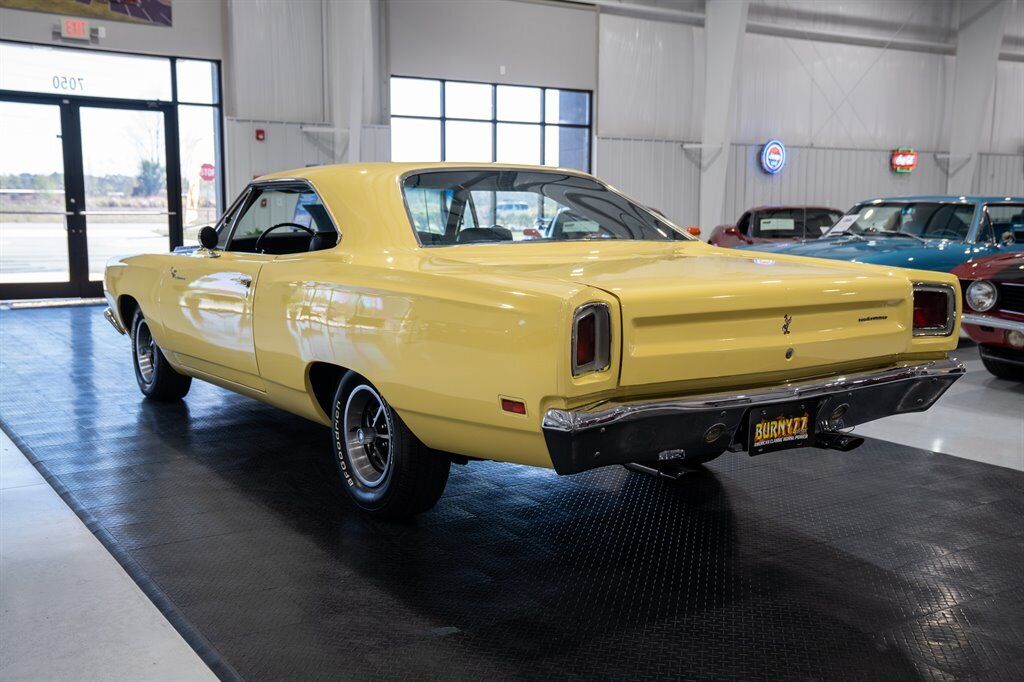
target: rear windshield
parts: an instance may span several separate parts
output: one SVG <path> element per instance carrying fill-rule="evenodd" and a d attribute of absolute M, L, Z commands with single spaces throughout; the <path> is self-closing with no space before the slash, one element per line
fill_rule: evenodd
<path fill-rule="evenodd" d="M 869 236 L 891 236 L 906 235 L 928 239 L 966 240 L 976 207 L 973 203 L 962 203 L 952 204 L 932 202 L 881 202 L 859 205 L 840 219 L 827 233 L 829 237 L 850 234 Z"/>
<path fill-rule="evenodd" d="M 753 236 L 765 238 L 781 238 L 785 239 L 798 238 L 814 239 L 819 237 L 841 217 L 841 212 L 812 208 L 780 208 L 758 210 L 755 214 L 753 228 Z"/>
<path fill-rule="evenodd" d="M 413 228 L 421 245 L 438 246 L 458 244 L 533 241 L 569 241 L 614 239 L 663 241 L 692 238 L 674 229 L 651 212 L 589 178 L 559 172 L 479 169 L 471 170 L 423 172 L 406 177 L 403 184 L 403 193 Z"/>

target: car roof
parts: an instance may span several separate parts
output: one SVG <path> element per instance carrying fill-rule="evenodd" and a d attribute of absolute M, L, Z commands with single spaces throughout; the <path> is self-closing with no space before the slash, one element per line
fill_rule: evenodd
<path fill-rule="evenodd" d="M 769 210 L 809 209 L 830 211 L 842 213 L 842 209 L 821 205 L 797 204 L 773 204 L 771 205 L 760 205 L 749 208 L 746 212 Z"/>
<path fill-rule="evenodd" d="M 311 181 L 344 175 L 353 176 L 361 176 L 367 180 L 383 178 L 398 178 L 408 173 L 425 171 L 471 169 L 488 169 L 492 170 L 503 169 L 568 173 L 581 176 L 592 177 L 587 173 L 573 169 L 545 166 L 497 163 L 421 162 L 368 162 L 314 166 L 271 173 L 258 177 L 255 182 L 270 180 L 293 179 L 307 179 Z"/>
<path fill-rule="evenodd" d="M 957 202 L 968 203 L 1019 203 L 1024 202 L 1024 197 L 1000 196 L 956 195 L 915 195 L 911 196 L 885 197 L 868 199 L 857 202 L 859 204 L 875 202 L 899 202 L 922 201 Z"/>

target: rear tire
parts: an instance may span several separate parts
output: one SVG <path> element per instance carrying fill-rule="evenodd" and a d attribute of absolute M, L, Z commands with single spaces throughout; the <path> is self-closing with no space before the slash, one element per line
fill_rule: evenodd
<path fill-rule="evenodd" d="M 428 448 L 411 432 L 398 415 L 370 383 L 355 373 L 347 373 L 338 384 L 332 406 L 332 441 L 336 464 L 344 486 L 353 502 L 361 509 L 379 518 L 394 519 L 407 518 L 431 509 L 439 499 L 447 483 L 451 463 L 449 458 Z"/>
<path fill-rule="evenodd" d="M 139 388 L 147 399 L 163 402 L 172 402 L 182 399 L 189 391 L 192 378 L 178 373 L 168 362 L 153 338 L 147 322 L 141 310 L 137 310 L 132 321 L 131 330 L 131 341 L 134 370 Z"/>
<path fill-rule="evenodd" d="M 1001 361 L 994 358 L 987 358 L 982 354 L 981 359 L 987 371 L 997 377 L 1003 379 L 1019 381 L 1024 381 L 1024 367 L 1017 365 Z"/>

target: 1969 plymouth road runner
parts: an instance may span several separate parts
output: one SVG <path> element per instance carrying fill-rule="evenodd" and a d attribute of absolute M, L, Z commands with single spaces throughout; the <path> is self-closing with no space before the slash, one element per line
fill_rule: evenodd
<path fill-rule="evenodd" d="M 940 273 L 728 250 L 705 244 L 593 177 L 576 171 L 525 166 L 432 164 L 361 164 L 311 168 L 268 175 L 250 184 L 217 224 L 200 231 L 200 247 L 113 259 L 105 270 L 106 316 L 117 330 L 129 334 L 138 386 L 151 400 L 180 400 L 194 376 L 330 426 L 339 475 L 357 506 L 383 517 L 404 517 L 431 508 L 443 491 L 451 463 L 485 459 L 548 467 L 566 475 L 604 465 L 634 463 L 664 474 L 705 463 L 728 450 L 756 454 L 800 445 L 847 450 L 859 444 L 848 427 L 893 414 L 927 410 L 962 373 L 964 366 L 946 357 L 958 342 L 960 293 L 957 277 Z M 547 221 L 559 223 L 545 239 L 530 228 Z"/>

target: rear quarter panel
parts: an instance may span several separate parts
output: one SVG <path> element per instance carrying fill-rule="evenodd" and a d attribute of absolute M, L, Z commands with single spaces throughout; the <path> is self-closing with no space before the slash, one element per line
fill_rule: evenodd
<path fill-rule="evenodd" d="M 472 277 L 451 274 L 414 255 L 361 259 L 341 254 L 334 257 L 303 254 L 263 269 L 256 296 L 254 325 L 259 369 L 270 390 L 309 395 L 309 366 L 322 361 L 355 371 L 373 383 L 413 431 L 427 446 L 459 454 L 543 466 L 551 466 L 539 425 L 544 411 L 568 396 L 616 384 L 618 357 L 614 368 L 588 380 L 572 381 L 568 365 L 570 321 L 576 306 L 596 299 L 615 305 L 613 297 L 582 285 L 485 274 L 484 270 Z M 525 417 L 501 411 L 501 396 L 522 400 L 528 405 Z M 314 418 L 327 424 L 329 417 L 313 404 Z"/>

